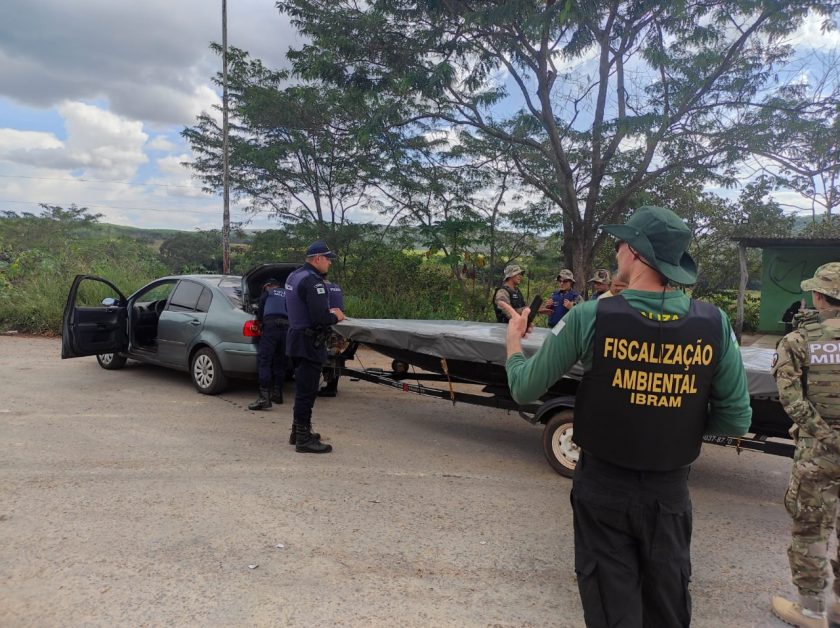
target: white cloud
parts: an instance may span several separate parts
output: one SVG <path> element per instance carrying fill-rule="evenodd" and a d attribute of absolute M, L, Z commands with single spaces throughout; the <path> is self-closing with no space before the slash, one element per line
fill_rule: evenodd
<path fill-rule="evenodd" d="M 141 122 L 126 120 L 92 105 L 67 102 L 57 108 L 64 119 L 67 137 L 64 143 L 51 134 L 40 132 L 24 132 L 11 129 L 0 129 L 0 159 L 7 161 L 39 167 L 69 170 L 82 169 L 89 174 L 108 178 L 123 179 L 132 177 L 139 166 L 148 160 L 142 149 L 148 137 L 143 131 Z"/>
<path fill-rule="evenodd" d="M 177 146 L 164 135 L 158 135 L 147 141 L 146 148 L 153 151 L 170 152 L 176 150 Z"/>
<path fill-rule="evenodd" d="M 840 46 L 840 31 L 836 28 L 824 32 L 822 26 L 824 18 L 811 11 L 804 21 L 802 25 L 791 38 L 790 43 L 797 47 L 826 51 L 837 50 Z"/>
<path fill-rule="evenodd" d="M 202 191 L 200 181 L 194 178 L 191 170 L 183 164 L 193 160 L 190 154 L 168 155 L 157 160 L 156 165 L 160 176 L 148 179 L 147 184 L 158 186 L 157 194 L 169 196 L 198 198 L 209 199 L 208 195 Z"/>
<path fill-rule="evenodd" d="M 0 159 L 10 160 L 14 155 L 29 151 L 53 150 L 62 148 L 65 145 L 51 133 L 31 131 L 21 131 L 13 129 L 0 129 Z"/>
<path fill-rule="evenodd" d="M 219 100 L 209 80 L 221 67 L 220 58 L 209 49 L 210 42 L 221 42 L 221 5 L 203 0 L 144 0 L 140 2 L 115 2 L 103 0 L 5 0 L 0 25 L 0 94 L 27 105 L 49 107 L 65 100 L 106 100 L 114 113 L 160 125 L 183 125 L 192 123 L 198 113 Z M 283 66 L 288 45 L 299 42 L 295 33 L 270 0 L 239 0 L 229 4 L 228 25 L 228 44 L 247 50 L 273 67 Z"/>

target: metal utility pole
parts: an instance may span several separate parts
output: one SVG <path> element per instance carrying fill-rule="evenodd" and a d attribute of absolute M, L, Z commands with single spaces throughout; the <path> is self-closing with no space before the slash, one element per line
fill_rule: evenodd
<path fill-rule="evenodd" d="M 227 24 L 227 0 L 222 0 L 222 33 L 223 55 L 223 101 L 222 105 L 223 119 L 222 129 L 223 135 L 223 224 L 222 234 L 223 254 L 223 274 L 230 274 L 230 211 L 229 204 L 230 200 L 229 187 L 229 164 L 228 123 L 228 83 L 227 79 L 228 67 Z"/>

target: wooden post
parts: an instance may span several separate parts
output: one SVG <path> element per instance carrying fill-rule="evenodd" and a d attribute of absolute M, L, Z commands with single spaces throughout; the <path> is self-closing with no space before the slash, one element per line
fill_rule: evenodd
<path fill-rule="evenodd" d="M 735 333 L 739 345 L 741 341 L 744 319 L 744 309 L 745 293 L 747 285 L 748 277 L 746 247 L 742 242 L 738 243 L 740 274 L 740 278 L 735 326 Z"/>

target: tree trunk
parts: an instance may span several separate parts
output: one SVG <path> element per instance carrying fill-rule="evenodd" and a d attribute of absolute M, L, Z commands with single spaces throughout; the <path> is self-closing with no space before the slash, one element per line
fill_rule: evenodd
<path fill-rule="evenodd" d="M 580 231 L 573 233 L 567 242 L 567 257 L 571 257 L 572 263 L 571 269 L 576 279 L 575 288 L 580 293 L 585 296 L 588 288 L 587 280 L 591 276 L 594 254 L 594 249 L 592 243 L 586 239 Z"/>

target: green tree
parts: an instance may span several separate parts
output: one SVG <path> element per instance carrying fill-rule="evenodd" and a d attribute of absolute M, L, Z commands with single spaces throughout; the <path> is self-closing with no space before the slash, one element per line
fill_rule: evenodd
<path fill-rule="evenodd" d="M 170 273 L 175 274 L 196 272 L 201 273 L 222 273 L 222 262 L 221 233 L 217 230 L 207 230 L 209 231 L 179 232 L 163 241 L 160 246 L 160 258 Z"/>
<path fill-rule="evenodd" d="M 267 212 L 281 223 L 313 225 L 318 237 L 331 241 L 338 229 L 347 222 L 348 213 L 365 200 L 367 163 L 369 147 L 366 139 L 371 111 L 351 90 L 314 85 L 285 86 L 289 80 L 286 73 L 271 70 L 242 50 L 229 49 L 229 96 L 231 123 L 229 136 L 230 176 L 231 190 L 235 197 L 246 199 L 252 212 Z M 211 115 L 204 113 L 198 117 L 196 126 L 185 129 L 182 134 L 190 144 L 197 159 L 188 164 L 203 181 L 208 191 L 217 192 L 222 189 L 221 128 Z"/>
<path fill-rule="evenodd" d="M 821 230 L 815 225 L 820 214 L 830 217 L 840 209 L 840 52 L 833 51 L 827 55 L 817 54 L 810 55 L 801 71 L 774 95 L 774 106 L 750 112 L 755 132 L 742 137 L 742 149 L 759 157 L 757 168 L 779 186 L 796 191 L 808 205 L 812 215 L 812 229 Z"/>
<path fill-rule="evenodd" d="M 655 187 L 635 200 L 636 205 L 649 203 L 669 206 L 683 218 L 692 229 L 691 252 L 699 267 L 698 281 L 693 294 L 700 296 L 723 290 L 733 289 L 738 286 L 739 275 L 737 246 L 733 237 L 789 237 L 792 233 L 794 218 L 785 214 L 782 208 L 770 195 L 773 185 L 771 178 L 761 178 L 746 185 L 734 202 L 703 190 L 701 182 L 686 183 L 681 177 L 659 179 Z M 760 275 L 761 258 L 759 250 L 749 249 L 748 254 L 748 268 L 751 276 Z"/>
<path fill-rule="evenodd" d="M 101 214 L 90 214 L 89 209 L 72 204 L 66 209 L 60 206 L 44 204 L 39 204 L 42 209 L 41 215 L 28 212 L 17 213 L 12 211 L 0 212 L 0 259 L 10 260 L 16 253 L 38 248 L 48 248 L 62 237 L 71 237 L 90 232 L 92 226 L 97 224 Z"/>
<path fill-rule="evenodd" d="M 42 205 L 43 214 L 4 212 L 0 217 L 0 329 L 14 329 L 31 333 L 59 333 L 61 326 L 61 316 L 67 291 L 75 274 L 103 275 L 128 294 L 165 272 L 154 249 L 132 238 L 109 236 L 105 227 L 96 223 L 100 215 L 89 215 L 86 208 Z"/>
<path fill-rule="evenodd" d="M 803 230 L 802 237 L 821 238 L 840 238 L 840 215 L 832 215 L 826 214 L 808 223 Z"/>
<path fill-rule="evenodd" d="M 635 195 L 653 186 L 658 178 L 677 173 L 694 179 L 730 182 L 742 158 L 743 138 L 765 120 L 751 115 L 757 109 L 776 109 L 775 77 L 792 55 L 785 41 L 811 10 L 827 16 L 838 6 L 836 0 L 718 0 L 714 2 L 523 0 L 409 2 L 405 0 L 280 0 L 277 7 L 289 15 L 307 43 L 289 55 L 298 77 L 369 92 L 400 113 L 406 143 L 429 131 L 417 122 L 472 135 L 496 154 L 507 154 L 521 183 L 544 195 L 562 214 L 565 262 L 580 273 L 589 273 L 600 240 L 599 225 L 621 221 Z"/>

